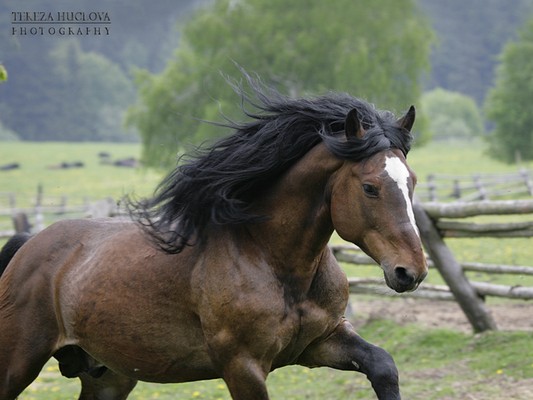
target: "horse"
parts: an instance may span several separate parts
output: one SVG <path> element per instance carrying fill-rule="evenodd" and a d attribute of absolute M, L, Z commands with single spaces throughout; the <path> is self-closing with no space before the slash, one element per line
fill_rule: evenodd
<path fill-rule="evenodd" d="M 139 380 L 160 383 L 174 383 L 223 378 L 233 400 L 269 399 L 265 381 L 270 371 L 292 364 L 311 368 L 323 366 L 366 374 L 379 400 L 400 399 L 398 371 L 391 354 L 361 338 L 344 315 L 349 298 L 348 280 L 327 245 L 333 233 L 361 248 L 381 266 L 387 286 L 398 292 L 414 291 L 427 274 L 427 266 L 412 209 L 412 197 L 417 178 L 405 161 L 411 145 L 415 110 L 413 106 L 400 118 L 347 94 L 332 93 L 308 98 L 290 98 L 251 78 L 252 93 L 241 88 L 246 122 L 226 121 L 234 132 L 180 160 L 175 169 L 162 181 L 150 199 L 128 201 L 129 218 L 63 220 L 55 223 L 29 239 L 26 235 L 9 244 L 3 263 L 10 261 L 0 279 L 0 400 L 14 400 L 38 375 L 46 361 L 55 356 L 63 375 L 81 379 L 81 399 L 125 399 Z"/>

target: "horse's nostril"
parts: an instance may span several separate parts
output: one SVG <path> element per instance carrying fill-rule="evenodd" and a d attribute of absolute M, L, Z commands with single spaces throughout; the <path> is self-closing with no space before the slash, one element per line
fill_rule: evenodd
<path fill-rule="evenodd" d="M 405 285 L 405 286 L 414 284 L 415 280 L 415 276 L 404 267 L 398 266 L 394 268 L 394 272 L 397 280 L 400 284 Z"/>

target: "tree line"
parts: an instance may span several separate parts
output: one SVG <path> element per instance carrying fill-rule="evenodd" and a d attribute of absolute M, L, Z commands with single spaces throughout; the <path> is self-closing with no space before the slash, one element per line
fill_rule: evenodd
<path fill-rule="evenodd" d="M 129 141 L 138 140 L 138 134 L 124 126 L 125 111 L 136 99 L 136 90 L 133 77 L 135 69 L 140 68 L 156 72 L 161 70 L 179 42 L 179 34 L 176 24 L 188 15 L 198 0 L 160 0 L 148 4 L 143 0 L 133 0 L 126 2 L 111 2 L 103 0 L 79 0 L 75 2 L 51 0 L 5 0 L 0 3 L 0 62 L 8 72 L 9 78 L 0 88 L 0 139 L 17 136 L 22 140 L 109 141 Z M 105 12 L 109 17 L 109 35 L 91 33 L 84 35 L 60 35 L 59 28 L 66 25 L 14 24 L 14 16 L 24 12 L 56 15 L 70 11 Z M 32 35 L 31 27 L 44 27 L 45 32 L 37 31 Z M 49 33 L 50 27 L 55 30 L 53 37 Z M 81 25 L 67 25 L 74 28 Z"/>
<path fill-rule="evenodd" d="M 79 0 L 75 6 L 81 10 L 106 11 L 111 17 L 110 36 L 56 37 L 10 35 L 12 11 L 51 11 L 72 10 L 70 3 L 50 0 L 27 0 L 23 7 L 15 0 L 7 0 L 0 4 L 0 61 L 10 76 L 0 87 L 0 138 L 18 137 L 24 140 L 115 141 L 142 139 L 146 163 L 157 165 L 173 164 L 177 150 L 187 143 L 204 141 L 220 134 L 220 130 L 198 120 L 220 121 L 222 114 L 237 119 L 239 100 L 228 87 L 225 77 L 239 79 L 237 64 L 291 96 L 315 95 L 330 90 L 345 91 L 399 113 L 412 104 L 422 104 L 427 118 L 418 121 L 417 143 L 422 144 L 432 133 L 436 138 L 447 131 L 471 133 L 484 128 L 484 111 L 493 121 L 497 139 L 500 114 L 496 111 L 511 103 L 490 92 L 487 108 L 483 108 L 488 90 L 492 85 L 509 87 L 501 67 L 496 77 L 493 68 L 506 60 L 497 58 L 505 44 L 526 39 L 527 35 L 518 31 L 533 9 L 533 0 L 514 0 L 512 8 L 498 0 L 397 0 L 338 0 L 330 2 L 296 0 L 292 2 L 248 0 L 163 0 L 147 5 L 146 0 L 131 0 L 127 4 L 100 0 Z M 492 154 L 508 160 L 515 157 L 515 150 L 500 151 L 500 146 L 491 141 Z M 447 115 L 440 111 L 435 116 L 431 110 L 446 110 Z"/>

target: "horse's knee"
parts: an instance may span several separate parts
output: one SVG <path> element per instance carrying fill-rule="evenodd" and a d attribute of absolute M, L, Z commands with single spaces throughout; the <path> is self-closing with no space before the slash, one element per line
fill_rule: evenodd
<path fill-rule="evenodd" d="M 398 370 L 394 361 L 392 357 L 388 352 L 383 349 L 378 347 L 374 347 L 373 352 L 373 362 L 369 364 L 370 369 L 369 373 L 370 373 L 377 378 L 398 381 Z"/>

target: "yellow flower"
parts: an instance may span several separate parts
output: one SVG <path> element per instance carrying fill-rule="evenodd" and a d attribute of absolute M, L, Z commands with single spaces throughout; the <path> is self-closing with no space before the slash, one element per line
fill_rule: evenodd
<path fill-rule="evenodd" d="M 503 370 L 502 369 L 498 369 L 496 372 L 496 374 L 503 374 Z"/>

